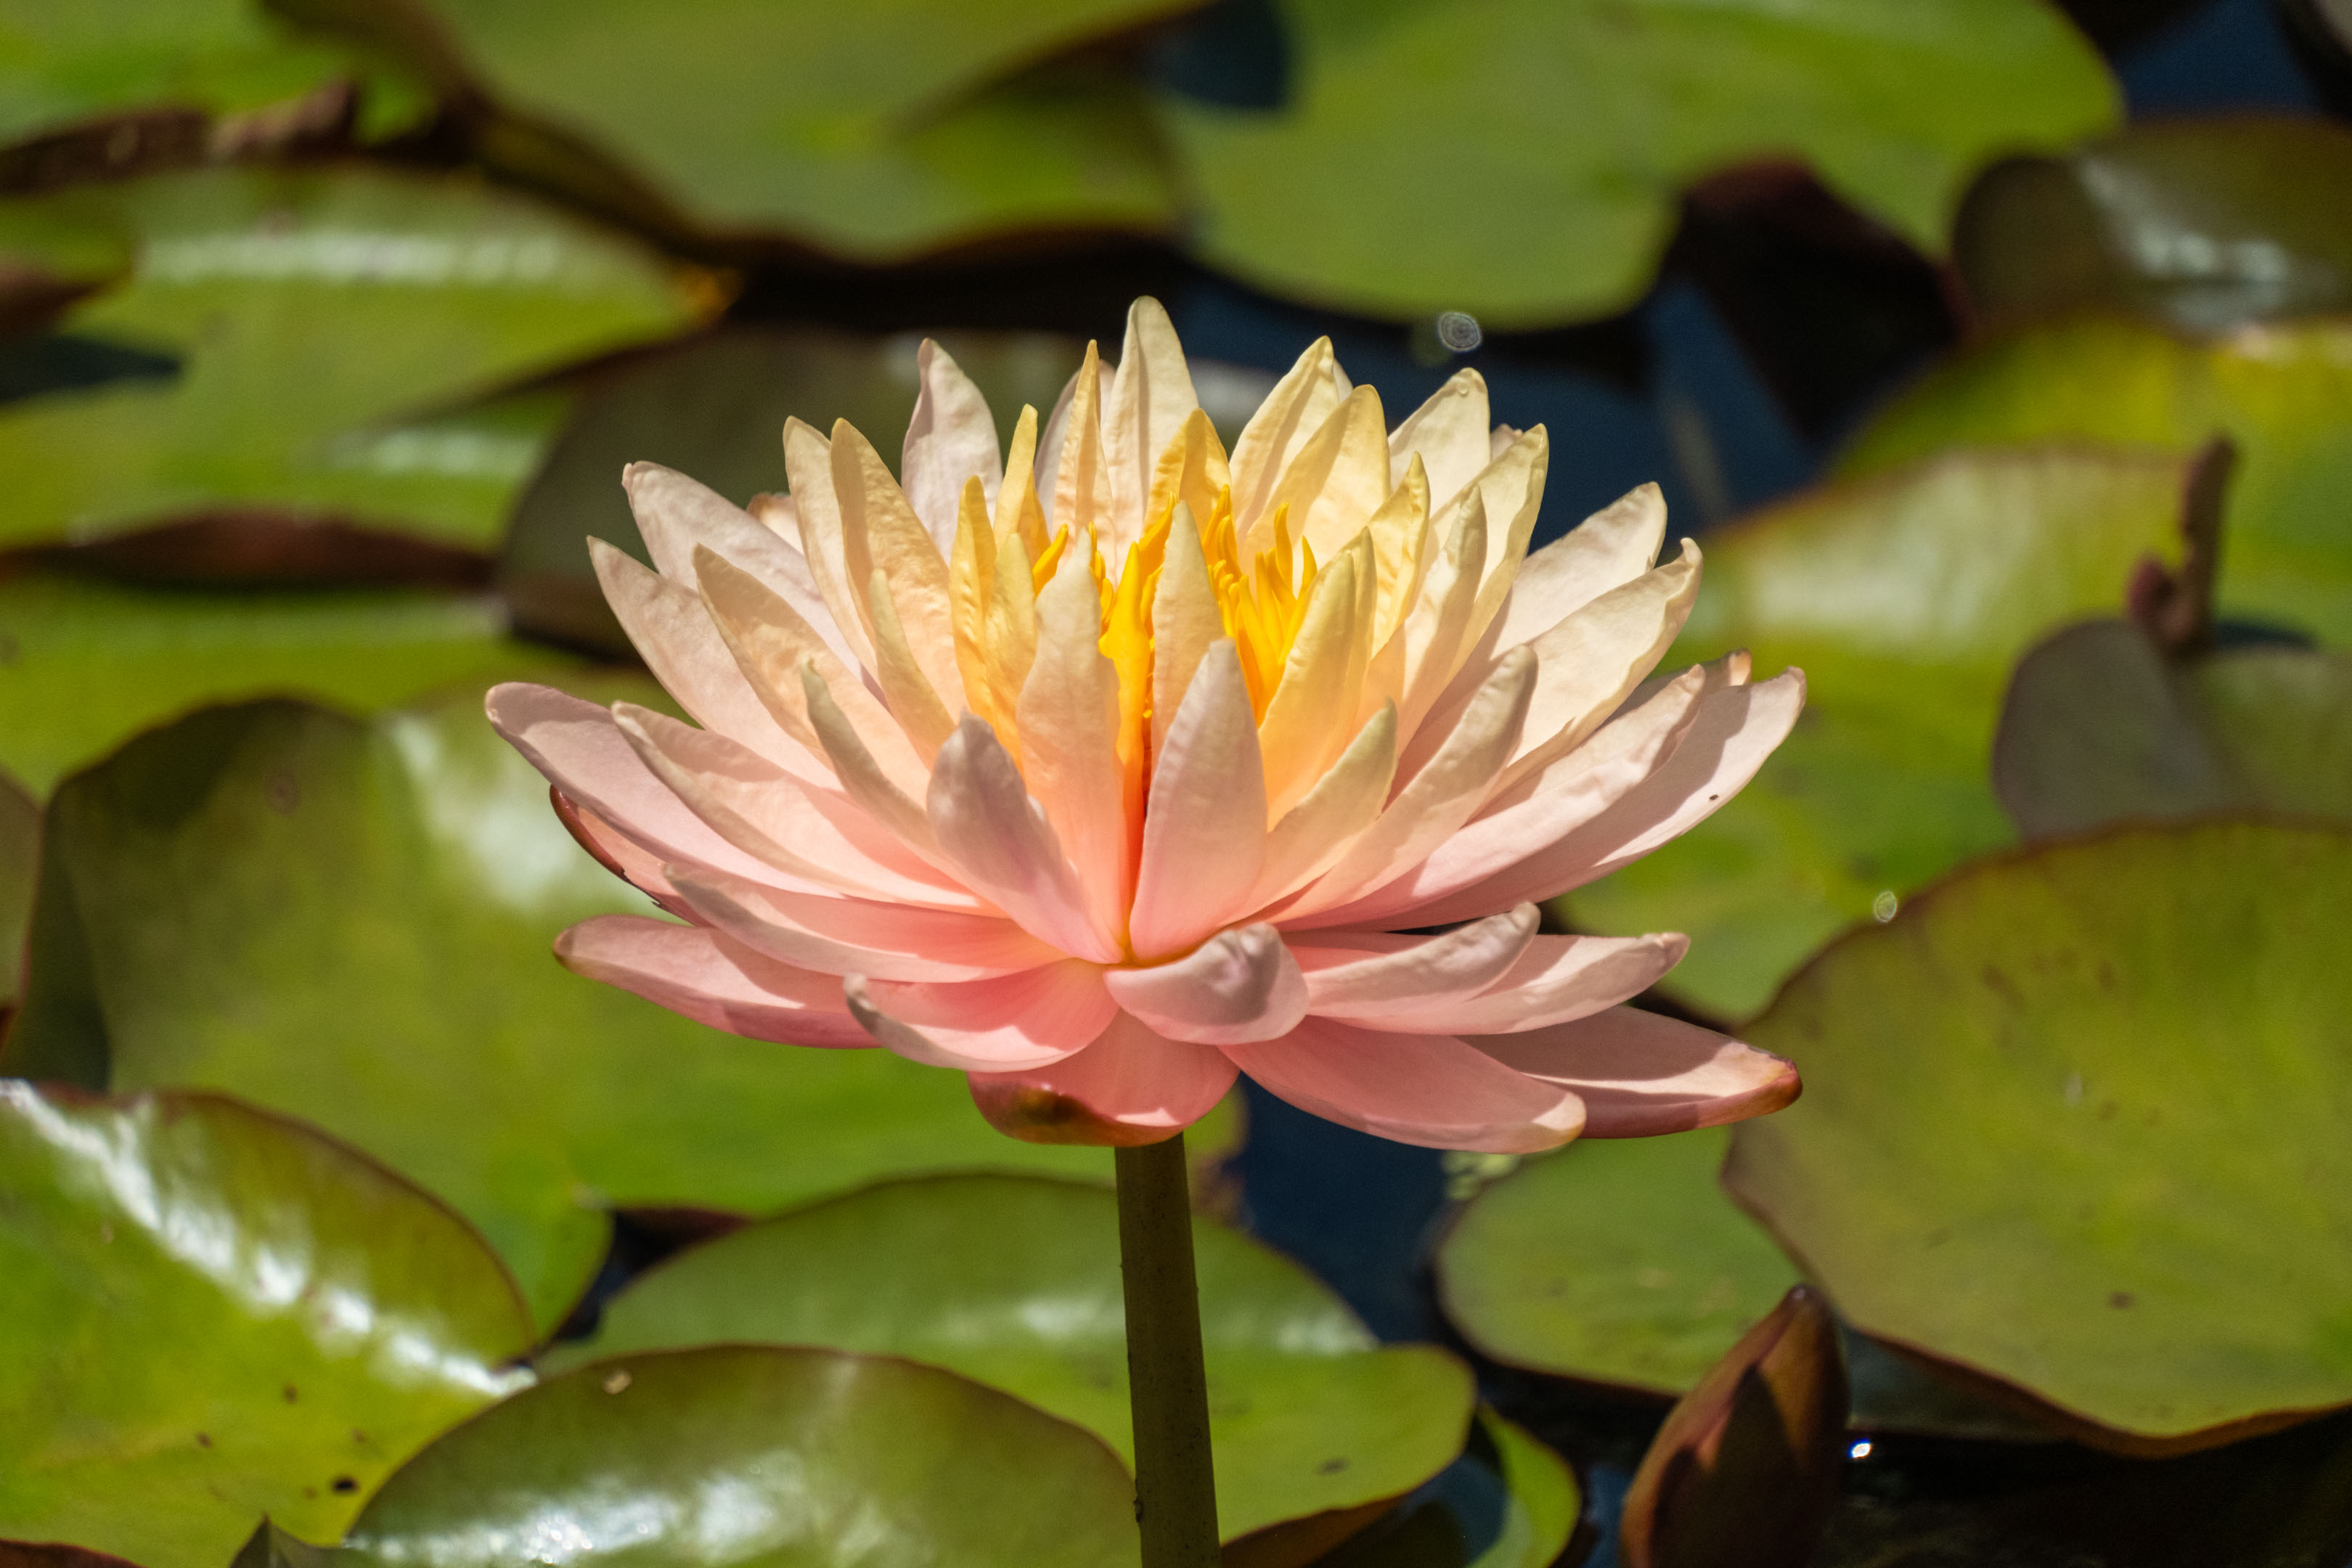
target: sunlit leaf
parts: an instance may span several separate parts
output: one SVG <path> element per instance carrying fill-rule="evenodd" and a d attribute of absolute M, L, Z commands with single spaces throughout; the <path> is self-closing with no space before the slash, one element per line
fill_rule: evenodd
<path fill-rule="evenodd" d="M 521 1301 L 492 1253 L 454 1215 L 390 1173 L 312 1131 L 215 1096 L 163 1094 L 110 1100 L 0 1083 L 0 1532 L 100 1547 L 152 1568 L 221 1568 L 264 1510 L 297 1532 L 330 1540 L 354 1515 L 364 1494 L 421 1444 L 529 1377 L 503 1367 L 532 1337 Z"/>
<path fill-rule="evenodd" d="M 480 551 L 494 547 L 509 501 L 530 474 L 563 406 L 542 397 L 470 415 L 446 412 L 485 392 L 588 354 L 677 331 L 717 301 L 707 281 L 625 238 L 521 196 L 453 176 L 341 165 L 207 170 L 78 187 L 0 205 L 0 222 L 57 221 L 110 228 L 138 250 L 131 276 L 71 310 L 60 330 L 177 363 L 177 371 L 31 398 L 0 409 L 0 464 L 14 477 L 0 543 L 16 545 L 89 539 L 174 518 L 245 510 L 354 521 Z"/>
<path fill-rule="evenodd" d="M 23 951 L 30 919 L 37 874 L 40 825 L 39 805 L 13 780 L 0 772 L 0 1013 L 16 1003 Z"/>
<path fill-rule="evenodd" d="M 2111 443 L 2187 453 L 2221 431 L 2235 440 L 2242 462 L 2230 491 L 2220 590 L 2223 616 L 2293 626 L 2341 645 L 2352 640 L 2352 318 L 2337 316 L 2249 327 L 2210 340 L 2183 336 L 2152 322 L 2094 313 L 1990 337 L 1926 375 L 1867 427 L 1843 460 L 1850 475 L 1874 471 L 1952 447 L 2063 441 Z"/>
<path fill-rule="evenodd" d="M 1162 232 L 1174 223 L 1174 188 L 1144 102 L 1122 75 L 1089 65 L 1024 70 L 1048 57 L 1155 21 L 1200 0 L 1046 0 L 1037 5 L 905 3 L 876 8 L 778 7 L 745 0 L 701 0 L 654 8 L 617 0 L 417 0 L 428 25 L 399 25 L 396 6 L 348 0 L 280 0 L 289 7 L 385 40 L 424 75 L 496 108 L 479 140 L 488 160 L 657 226 L 737 237 L 778 234 L 859 259 L 884 259 L 1021 231 L 1084 228 Z"/>
<path fill-rule="evenodd" d="M 43 795 L 67 773 L 99 761 L 133 734 L 199 705 L 276 693 L 300 694 L 360 711 L 386 708 L 447 687 L 554 674 L 575 661 L 505 637 L 500 607 L 485 596 L 417 593 L 206 593 L 129 586 L 76 574 L 27 573 L 0 584 L 0 763 Z"/>
<path fill-rule="evenodd" d="M 542 1329 L 561 1321 L 599 1262 L 611 1206 L 674 1206 L 762 1213 L 846 1191 L 884 1176 L 955 1169 L 1038 1170 L 1101 1176 L 1107 1151 L 1023 1144 L 994 1133 L 972 1109 L 962 1077 L 871 1050 L 816 1050 L 748 1041 L 709 1029 L 559 967 L 549 943 L 572 920 L 652 907 L 576 848 L 550 809 L 545 782 L 489 730 L 472 690 L 424 711 L 390 714 L 370 724 L 285 701 L 206 711 L 145 737 L 60 790 L 52 803 L 26 1001 L 0 1068 L 129 1088 L 182 1084 L 226 1089 L 310 1121 L 415 1177 L 476 1223 L 513 1268 Z M 631 680 L 600 694 L 660 700 L 650 683 Z"/>
<path fill-rule="evenodd" d="M 1954 237 L 1954 253 L 1974 303 L 1992 315 L 2023 314 L 2076 306 L 2106 305 L 2141 310 L 2192 330 L 2227 329 L 2252 321 L 2352 307 L 2352 130 L 2318 116 L 2240 115 L 2145 123 L 2054 157 L 2015 160 L 1990 172 L 1969 195 Z"/>
<path fill-rule="evenodd" d="M 1459 308 L 1498 325 L 1529 326 L 1608 314 L 1641 295 L 1673 230 L 1680 186 L 1745 159 L 1805 157 L 1831 188 L 1925 248 L 1939 251 L 1962 186 L 1979 163 L 2020 148 L 2059 147 L 2115 121 L 2117 96 L 2094 50 L 2050 7 L 2020 0 L 1750 0 L 1696 7 L 1652 0 L 1412 0 L 1370 7 L 1351 0 L 1282 0 L 1277 5 L 1293 58 L 1288 100 L 1278 109 L 1231 109 L 1167 96 L 1160 106 L 1205 207 L 1196 245 L 1203 257 L 1258 285 L 1342 309 L 1397 316 Z"/>
<path fill-rule="evenodd" d="M 1128 1568 L 1137 1558 L 1131 1482 L 1114 1455 L 1088 1435 L 1004 1395 L 934 1369 L 818 1350 L 730 1346 L 631 1356 L 586 1367 L 520 1394 L 429 1447 L 389 1479 L 352 1528 L 337 1560 L 362 1565 L 430 1563 L 445 1568 L 506 1568 L 530 1553 L 677 1568 L 756 1563 L 822 1568 L 928 1563 L 1012 1568 Z"/>
<path fill-rule="evenodd" d="M 594 1339 L 563 1351 L 559 1363 L 626 1352 L 734 1342 L 820 1344 L 936 1363 L 1009 1392 L 1088 1429 L 1125 1456 L 1131 1448 L 1116 1203 L 1109 1189 L 1013 1177 L 963 1176 L 891 1184 L 736 1231 L 638 1279 L 608 1306 Z M 1202 1219 L 1195 1227 L 1221 1526 L 1228 1540 L 1289 1520 L 1402 1495 L 1444 1468 L 1460 1449 L 1475 1396 L 1465 1368 L 1433 1346 L 1380 1346 L 1338 1297 L 1298 1267 L 1237 1234 Z"/>
<path fill-rule="evenodd" d="M 2030 1390 L 2085 1436 L 2133 1450 L 2200 1445 L 2352 1401 L 2352 1257 L 2341 1244 L 2352 1223 L 2352 1061 L 2342 1034 L 2352 994 L 2352 833 L 2222 821 L 2120 830 L 1980 864 L 1953 878 L 1883 928 L 1854 932 L 1807 966 L 1748 1037 L 1800 1062 L 1808 1088 L 1800 1104 L 1738 1132 L 1725 1181 L 1790 1247 L 1858 1328 Z"/>
<path fill-rule="evenodd" d="M 1737 1019 L 1755 1012 L 1802 958 L 1839 928 L 1882 911 L 1947 869 L 2011 837 L 1988 781 L 1988 762 L 2007 670 L 2026 647 L 2061 625 L 2119 606 L 2134 564 L 2144 553 L 2170 553 L 2183 468 L 2168 458 L 2053 449 L 1967 452 L 1811 492 L 1708 536 L 1705 582 L 1691 622 L 1664 668 L 1748 647 L 1759 674 L 1801 665 L 1809 676 L 1808 710 L 1795 731 L 1743 793 L 1699 827 L 1648 858 L 1569 897 L 1565 908 L 1581 928 L 1605 931 L 1688 931 L 1694 946 L 1664 986 L 1706 1011 Z"/>

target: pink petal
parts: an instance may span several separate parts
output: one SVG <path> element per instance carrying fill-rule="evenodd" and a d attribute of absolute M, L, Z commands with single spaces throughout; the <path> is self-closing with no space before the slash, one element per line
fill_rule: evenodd
<path fill-rule="evenodd" d="M 1383 1034 L 1338 1021 L 1309 1018 L 1283 1038 L 1224 1048 L 1241 1070 L 1275 1095 L 1327 1120 L 1399 1142 L 1436 1148 L 1523 1154 L 1554 1147 L 1574 1139 L 1584 1124 L 1584 1110 L 1575 1092 L 1517 1073 L 1463 1041 L 1450 1037 Z"/>
<path fill-rule="evenodd" d="M 635 705 L 624 703 L 615 705 L 614 721 L 647 767 L 700 818 L 744 852 L 801 881 L 852 896 L 941 909 L 985 911 L 981 900 L 902 852 L 886 862 L 844 835 L 800 781 L 730 740 Z"/>
<path fill-rule="evenodd" d="M 1005 919 L 796 891 L 751 881 L 702 867 L 677 864 L 664 869 L 695 916 L 760 952 L 797 966 L 832 974 L 862 974 L 909 981 L 963 981 L 1034 968 L 1062 957 Z"/>
<path fill-rule="evenodd" d="M 1120 1005 L 1159 1032 L 1177 1039 L 1218 1046 L 1268 1039 L 1288 1032 L 1306 1014 L 1307 992 L 1300 970 L 1273 926 L 1259 924 L 1221 931 L 1181 960 L 1152 967 L 1105 971 L 1105 984 Z"/>
<path fill-rule="evenodd" d="M 1117 1012 L 1095 966 L 1075 960 L 1064 960 L 1026 971 L 964 983 L 903 984 L 854 975 L 844 981 L 846 1005 L 875 1038 L 894 1053 L 922 1063 L 972 1072 L 1015 1071 L 1049 1065 L 1085 1048 L 1100 1035 Z"/>
<path fill-rule="evenodd" d="M 870 1047 L 872 1039 L 845 1009 L 840 980 L 770 961 L 708 929 L 645 917 L 607 914 L 571 927 L 556 941 L 556 956 L 575 973 L 620 988 L 693 1020 L 736 1035 L 779 1043 L 847 1048 Z"/>
<path fill-rule="evenodd" d="M 661 861 L 695 861 L 757 879 L 772 875 L 772 868 L 727 841 L 647 769 L 606 709 L 553 689 L 522 683 L 501 683 L 488 693 L 484 706 L 498 731 L 563 795 Z"/>
<path fill-rule="evenodd" d="M 1370 1027 L 1470 1036 L 1530 1030 L 1584 1017 L 1639 994 L 1678 963 L 1688 948 L 1688 938 L 1678 934 L 1654 934 L 1633 938 L 1586 936 L 1537 936 L 1508 971 L 1480 993 L 1420 1006 L 1402 1007 L 1363 1021 Z"/>
<path fill-rule="evenodd" d="M 1439 1033 L 1380 1021 L 1401 1011 L 1416 1013 L 1475 995 L 1509 970 L 1535 938 L 1539 916 L 1531 904 L 1435 935 L 1412 936 L 1347 931 L 1290 937 L 1288 945 L 1306 976 L 1310 1014 L 1360 1020 L 1373 1026 Z"/>
<path fill-rule="evenodd" d="M 644 892 L 664 909 L 684 920 L 687 916 L 686 907 L 662 871 L 665 858 L 649 853 L 599 816 L 551 784 L 549 796 L 555 814 L 577 844 L 607 870 Z"/>
<path fill-rule="evenodd" d="M 1171 723 L 1155 767 L 1134 901 L 1129 919 L 1130 943 L 1138 953 L 1148 957 L 1185 950 L 1242 912 L 1264 863 L 1266 805 L 1256 724 L 1234 642 L 1220 639 L 1204 654 Z"/>
<path fill-rule="evenodd" d="M 1606 508 L 1587 517 L 1561 538 L 1529 554 L 1519 567 L 1500 616 L 1499 645 L 1506 647 L 1529 640 L 1609 591 L 1640 577 L 1655 563 L 1664 534 L 1667 510 L 1658 485 L 1642 484 Z"/>
<path fill-rule="evenodd" d="M 1497 1061 L 1542 1080 L 1570 1088 L 1587 1104 L 1587 1135 L 1604 1138 L 1648 1136 L 1735 1121 L 1771 1112 L 1795 1100 L 1802 1088 L 1796 1070 L 1788 1061 L 1726 1037 L 1669 1017 L 1616 1006 L 1585 1018 L 1531 1032 L 1478 1037 L 1468 1042 Z"/>
<path fill-rule="evenodd" d="M 992 1126 L 1009 1136 L 1033 1142 L 1129 1146 L 1164 1141 L 1205 1115 L 1225 1095 L 1237 1073 L 1230 1058 L 1213 1047 L 1171 1040 L 1122 1011 L 1090 1046 L 1057 1063 L 1019 1073 L 973 1073 L 969 1079 L 974 1101 Z"/>
<path fill-rule="evenodd" d="M 1802 674 L 1793 668 L 1769 681 L 1709 691 L 1681 740 L 1660 763 L 1603 809 L 1570 824 L 1548 836 L 1517 837 L 1497 826 L 1477 845 L 1504 862 L 1498 869 L 1472 882 L 1456 881 L 1457 869 L 1441 864 L 1455 846 L 1435 853 L 1402 896 L 1362 900 L 1348 911 L 1355 920 L 1402 920 L 1433 925 L 1473 917 L 1524 900 L 1542 900 L 1595 879 L 1673 839 L 1717 810 L 1744 786 L 1789 732 L 1803 705 Z"/>
<path fill-rule="evenodd" d="M 1066 549 L 1058 570 L 1036 598 L 1038 634 L 1035 657 L 1015 703 L 1025 789 L 1037 800 L 1085 889 L 1095 924 L 1108 934 L 1120 931 L 1131 897 L 1132 848 L 1125 773 L 1118 751 L 1119 708 L 1116 668 L 1099 649 L 1101 603 L 1082 550 Z"/>
<path fill-rule="evenodd" d="M 982 480 L 984 496 L 992 507 L 1003 473 L 994 419 L 981 391 L 939 344 L 926 338 L 918 351 L 917 366 L 920 389 L 902 447 L 901 486 L 915 513 L 945 556 L 952 548 L 960 498 L 968 479 L 977 476 Z"/>
<path fill-rule="evenodd" d="M 623 483 L 649 553 L 662 575 L 692 590 L 698 585 L 693 556 L 697 547 L 705 547 L 754 577 L 793 606 L 845 659 L 848 656 L 817 591 L 805 557 L 796 546 L 720 496 L 688 477 L 656 464 L 637 462 L 624 468 Z"/>
<path fill-rule="evenodd" d="M 1021 773 L 985 722 L 967 714 L 936 758 L 926 805 L 937 847 L 965 882 L 1040 940 L 1075 956 L 1108 963 L 1124 956 L 1118 942 L 1095 921 L 1077 878 L 1041 809 L 1029 798 Z"/>

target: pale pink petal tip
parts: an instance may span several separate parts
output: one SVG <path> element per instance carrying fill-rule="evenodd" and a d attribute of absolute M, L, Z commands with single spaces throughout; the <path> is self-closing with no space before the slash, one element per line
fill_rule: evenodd
<path fill-rule="evenodd" d="M 1585 1125 L 1585 1112 L 1577 1091 L 1514 1070 L 1462 1040 L 1447 1036 L 1381 1033 L 1335 1020 L 1310 1017 L 1283 1038 L 1224 1048 L 1237 1066 L 1269 1092 L 1319 1117 L 1393 1141 L 1444 1149 L 1524 1154 L 1559 1146 L 1575 1138 Z"/>
<path fill-rule="evenodd" d="M 709 929 L 642 916 L 609 915 L 593 918 L 563 931 L 554 946 L 558 959 L 574 973 L 617 987 L 705 1025 L 740 1036 L 776 1043 L 845 1048 L 868 1047 L 875 1042 L 847 1012 L 838 978 L 804 972 L 756 954 Z"/>
<path fill-rule="evenodd" d="M 1181 1132 L 1217 1105 L 1237 1076 L 1234 1064 L 1216 1049 L 1160 1037 L 1129 1015 L 1122 1014 L 1086 1049 L 1050 1066 L 1018 1073 L 971 1073 L 968 1079 L 975 1105 L 998 1131 L 1028 1142 L 1132 1147 L 1164 1141 Z"/>
<path fill-rule="evenodd" d="M 1586 1137 L 1614 1138 L 1650 1136 L 1737 1121 L 1779 1110 L 1797 1099 L 1802 1087 L 1795 1067 L 1782 1058 L 1713 1031 L 1628 1006 L 1617 1006 L 1575 1021 L 1517 1034 L 1472 1037 L 1469 1042 L 1490 1058 L 1522 1073 L 1573 1090 L 1587 1106 Z"/>

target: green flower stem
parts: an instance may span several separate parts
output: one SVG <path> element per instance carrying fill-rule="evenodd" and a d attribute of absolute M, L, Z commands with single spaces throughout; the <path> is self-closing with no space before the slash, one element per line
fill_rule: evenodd
<path fill-rule="evenodd" d="M 1216 1568 L 1219 1542 L 1186 1160 L 1181 1135 L 1158 1143 L 1116 1149 L 1116 1170 L 1142 1568 Z"/>

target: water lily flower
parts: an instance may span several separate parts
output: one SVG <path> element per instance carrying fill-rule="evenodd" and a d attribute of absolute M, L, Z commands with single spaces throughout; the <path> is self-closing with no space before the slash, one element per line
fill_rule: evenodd
<path fill-rule="evenodd" d="M 1548 459 L 1545 430 L 1491 427 L 1484 383 L 1465 370 L 1395 427 L 1319 341 L 1279 380 L 1228 452 L 1199 405 L 1181 345 L 1156 302 L 1134 307 L 1115 373 L 1092 350 L 1048 420 L 1024 408 L 1005 449 L 987 404 L 945 353 L 927 342 L 898 477 L 856 428 L 785 426 L 790 495 L 740 508 L 678 473 L 639 463 L 624 481 L 655 566 L 592 542 L 606 598 L 657 679 L 693 721 L 515 684 L 490 694 L 493 721 L 547 777 L 575 836 L 673 917 L 600 916 L 564 932 L 557 952 L 572 969 L 738 1035 L 819 1047 L 871 1047 L 968 1074 L 979 1107 L 1003 1131 L 1031 1140 L 1139 1145 L 1168 1138 L 1205 1113 L 1244 1072 L 1277 1097 L 1336 1121 L 1412 1144 L 1507 1152 L 1717 1123 L 1776 1109 L 1798 1091 L 1788 1063 L 1712 1032 L 1625 1005 L 1683 956 L 1685 937 L 1546 934 L 1535 906 L 1664 844 L 1727 801 L 1791 728 L 1803 699 L 1799 671 L 1752 683 L 1744 655 L 1650 679 L 1698 591 L 1701 553 L 1689 540 L 1663 565 L 1664 501 L 1646 485 L 1530 554 Z"/>

